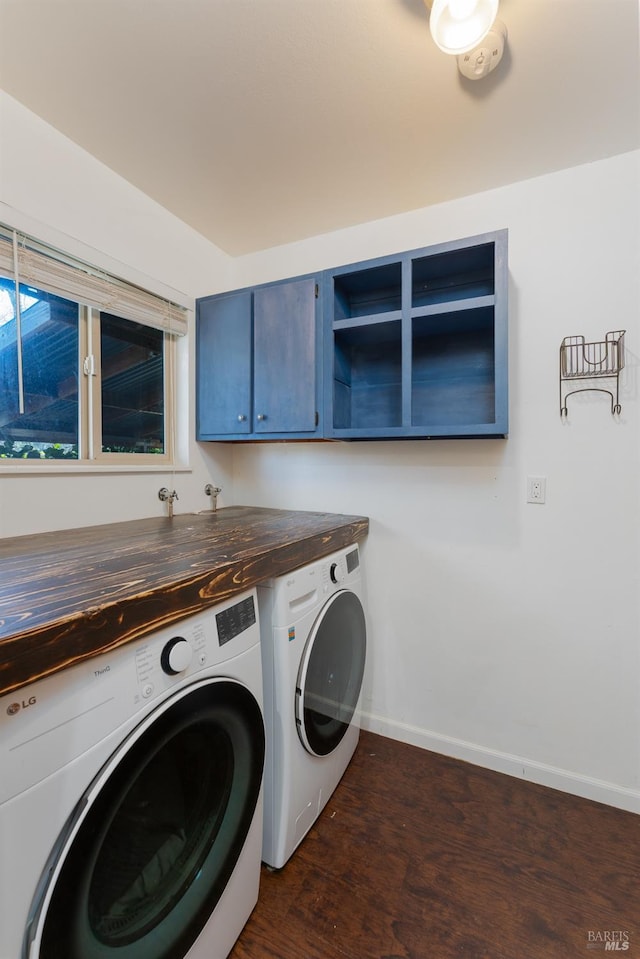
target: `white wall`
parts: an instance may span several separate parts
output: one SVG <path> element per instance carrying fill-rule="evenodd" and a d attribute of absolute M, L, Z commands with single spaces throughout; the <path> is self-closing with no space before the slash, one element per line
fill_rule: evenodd
<path fill-rule="evenodd" d="M 175 299 L 191 309 L 190 321 L 192 329 L 194 297 L 213 291 L 219 285 L 230 285 L 234 264 L 230 258 L 0 90 L 0 220 L 145 287 Z M 162 485 L 178 491 L 177 513 L 208 509 L 211 501 L 203 492 L 207 482 L 223 487 L 220 506 L 233 502 L 230 449 L 226 446 L 198 446 L 194 440 L 193 336 L 189 343 L 181 342 L 179 377 L 183 395 L 181 434 L 185 469 L 174 473 L 152 471 L 88 473 L 51 472 L 56 467 L 47 463 L 48 475 L 17 474 L 15 464 L 0 472 L 0 536 L 21 535 L 40 531 L 106 523 L 164 514 L 165 508 L 156 495 Z"/>
<path fill-rule="evenodd" d="M 639 465 L 638 357 L 640 353 L 639 153 L 634 153 L 245 258 L 237 266 L 241 285 L 509 227 L 511 436 L 505 441 L 429 441 L 347 444 L 255 445 L 233 449 L 236 502 L 367 514 L 372 529 L 365 550 L 370 619 L 370 653 L 365 702 L 365 725 L 376 731 L 640 812 L 640 683 L 638 599 Z M 559 419 L 558 352 L 561 339 L 573 333 L 600 340 L 607 330 L 627 328 L 627 366 L 622 379 L 622 415 L 612 417 L 606 396 L 588 395 L 570 398 L 568 421 Z M 526 504 L 526 475 L 547 476 L 547 504 Z"/>
<path fill-rule="evenodd" d="M 233 261 L 8 97 L 0 93 L 1 136 L 0 218 L 93 261 L 163 293 L 169 287 L 189 305 L 195 296 L 505 227 L 510 231 L 511 434 L 509 440 L 341 444 L 197 445 L 193 440 L 193 347 L 183 359 L 183 375 L 190 374 L 187 434 L 191 470 L 174 474 L 0 476 L 0 536 L 160 515 L 157 488 L 172 483 L 179 492 L 178 512 L 206 508 L 205 481 L 224 486 L 222 504 L 243 503 L 367 514 L 372 528 L 364 550 L 369 598 L 370 650 L 365 701 L 366 725 L 377 731 L 640 812 L 640 667 L 638 649 L 638 359 L 640 354 L 638 205 L 640 154 L 632 154 Z M 621 417 L 613 419 L 603 398 L 573 398 L 566 424 L 558 416 L 557 356 L 561 337 L 578 332 L 594 339 L 617 327 L 628 329 Z M 525 503 L 525 475 L 548 476 L 548 504 L 534 507 Z"/>

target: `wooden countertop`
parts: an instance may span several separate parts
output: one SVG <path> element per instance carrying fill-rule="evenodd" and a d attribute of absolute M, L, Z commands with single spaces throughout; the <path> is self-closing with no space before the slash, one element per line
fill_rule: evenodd
<path fill-rule="evenodd" d="M 368 531 L 367 517 L 237 506 L 204 513 L 180 515 L 11 538 L 0 539 L 0 695 L 12 692 L 40 678 L 125 643 L 228 598 L 271 577 L 281 575 L 364 537 Z"/>

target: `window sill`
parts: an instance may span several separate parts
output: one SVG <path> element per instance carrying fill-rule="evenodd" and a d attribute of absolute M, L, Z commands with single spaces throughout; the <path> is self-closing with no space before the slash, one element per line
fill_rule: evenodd
<path fill-rule="evenodd" d="M 24 475 L 79 474 L 130 474 L 151 473 L 162 474 L 189 473 L 193 470 L 189 464 L 172 465 L 168 463 L 160 464 L 104 464 L 93 462 L 63 461 L 37 461 L 31 460 L 29 465 L 18 461 L 0 462 L 0 475 Z"/>

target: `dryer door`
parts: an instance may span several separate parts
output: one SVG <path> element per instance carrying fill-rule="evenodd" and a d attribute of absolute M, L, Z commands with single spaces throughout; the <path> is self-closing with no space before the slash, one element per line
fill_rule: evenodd
<path fill-rule="evenodd" d="M 265 742 L 261 708 L 252 693 L 238 682 L 214 678 L 187 686 L 149 715 L 118 749 L 79 802 L 56 845 L 37 894 L 24 949 L 30 959 L 183 959 L 212 913 L 234 869 L 253 820 L 261 787 Z"/>
<path fill-rule="evenodd" d="M 342 740 L 353 718 L 359 699 L 364 670 L 366 650 L 366 629 L 364 612 L 358 596 L 350 590 L 342 590 L 335 593 L 323 607 L 310 632 L 301 661 L 296 692 L 296 723 L 299 736 L 305 748 L 314 755 L 325 756 L 332 752 Z"/>

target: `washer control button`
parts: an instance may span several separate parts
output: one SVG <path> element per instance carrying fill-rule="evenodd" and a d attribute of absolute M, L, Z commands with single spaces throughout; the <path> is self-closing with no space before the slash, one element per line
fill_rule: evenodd
<path fill-rule="evenodd" d="M 343 571 L 341 567 L 338 563 L 332 563 L 330 569 L 330 576 L 333 583 L 337 584 L 341 582 L 343 578 Z"/>
<path fill-rule="evenodd" d="M 186 670 L 192 661 L 193 651 L 191 644 L 187 640 L 182 637 L 173 637 L 165 646 L 161 655 L 161 664 L 163 671 L 169 675 L 175 675 Z"/>
<path fill-rule="evenodd" d="M 142 688 L 142 695 L 144 699 L 148 698 L 152 695 L 154 688 L 152 683 L 145 683 Z"/>

